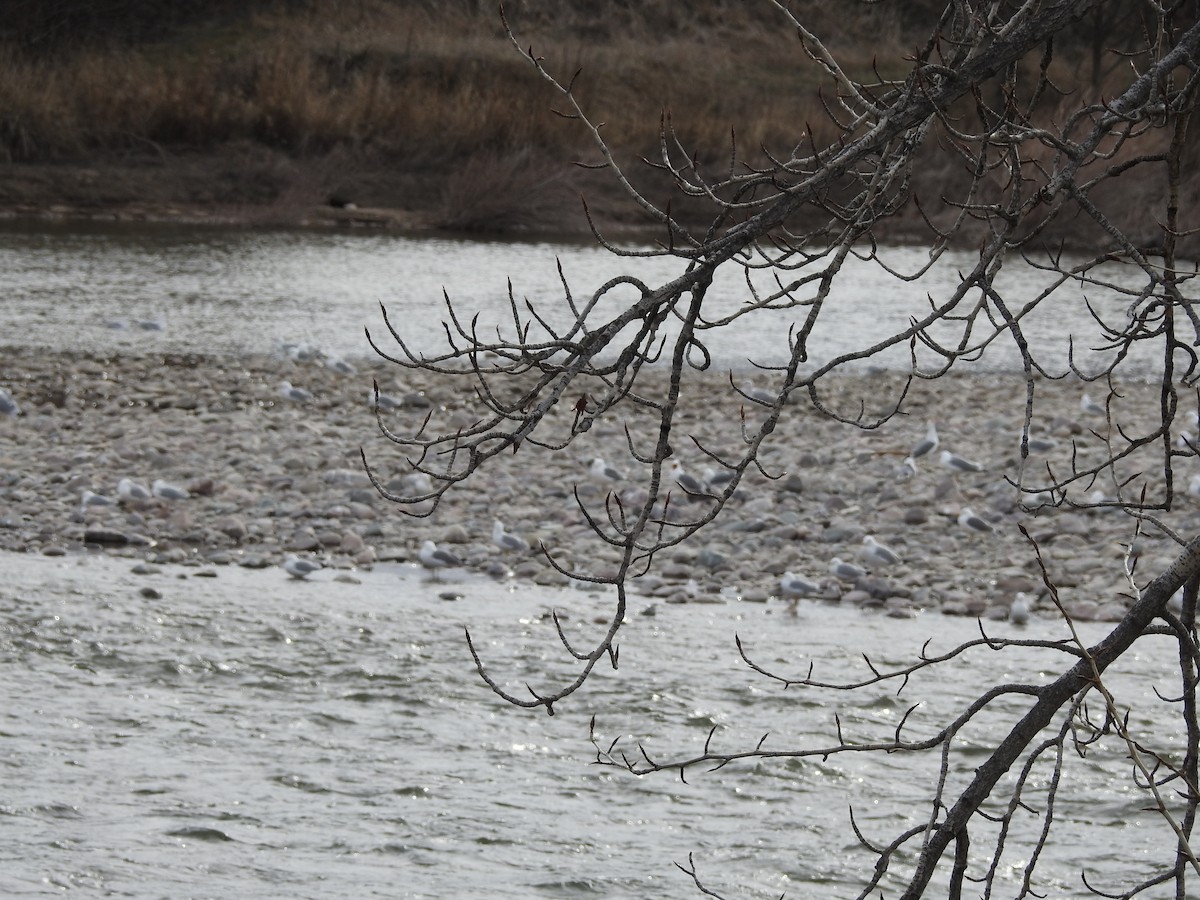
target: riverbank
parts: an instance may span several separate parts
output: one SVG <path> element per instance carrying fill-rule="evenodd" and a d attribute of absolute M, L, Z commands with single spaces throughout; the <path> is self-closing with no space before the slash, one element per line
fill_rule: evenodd
<path fill-rule="evenodd" d="M 247 3 L 205 8 L 28 4 L 0 25 L 0 217 L 57 221 L 102 220 L 576 237 L 591 232 L 579 198 L 586 198 L 592 222 L 611 238 L 662 233 L 620 186 L 586 127 L 571 119 L 569 105 L 514 45 L 493 5 L 315 1 L 303 4 Z M 701 233 L 718 217 L 708 198 L 679 191 L 659 161 L 665 146 L 677 146 L 672 165 L 692 160 L 706 178 L 728 166 L 765 169 L 803 143 L 832 147 L 845 139 L 823 99 L 839 90 L 824 67 L 798 54 L 792 24 L 772 3 L 508 4 L 505 11 L 516 36 L 564 84 L 569 82 L 631 184 L 678 222 Z M 870 5 L 805 8 L 804 20 L 849 74 L 867 83 L 908 77 L 910 55 L 936 27 L 941 7 L 897 11 Z M 954 225 L 972 188 L 971 174 L 934 130 L 904 189 L 923 204 L 906 204 L 872 227 L 874 241 L 940 243 L 951 228 L 964 246 L 975 246 L 989 232 L 970 223 Z M 1092 188 L 1091 199 L 1140 246 L 1160 243 L 1162 227 L 1151 211 L 1161 202 L 1161 175 L 1140 165 L 1111 185 Z M 1069 32 L 1057 39 L 1049 75 L 1060 90 L 1077 96 L 1112 97 L 1122 86 L 1095 80 L 1093 45 Z M 1094 251 L 1112 246 L 1108 233 L 1068 216 L 1039 233 L 1048 246 Z M 811 207 L 787 223 L 794 232 L 827 223 L 831 212 Z M 1198 241 L 1184 228 L 1177 239 L 1181 255 L 1196 256 Z M 831 190 L 835 205 L 859 190 L 853 179 Z"/>
<path fill-rule="evenodd" d="M 160 356 L 102 358 L 6 349 L 0 359 L 0 382 L 21 406 L 20 416 L 0 419 L 0 549 L 57 556 L 90 545 L 130 559 L 200 566 L 277 566 L 291 552 L 343 571 L 387 561 L 416 563 L 420 544 L 430 538 L 462 558 L 469 569 L 549 586 L 568 581 L 537 555 L 507 555 L 490 541 L 494 518 L 584 573 L 602 571 L 616 556 L 590 533 L 576 505 L 573 490 L 600 515 L 607 490 L 636 490 L 622 424 L 643 434 L 640 414 L 596 427 L 566 452 L 547 453 L 528 446 L 452 492 L 430 518 L 410 518 L 379 496 L 361 467 L 359 446 L 389 490 L 411 494 L 409 465 L 380 431 L 367 399 L 373 379 L 400 404 L 383 417 L 393 431 L 414 431 L 430 415 L 434 426 L 464 424 L 473 418 L 468 387 L 362 360 L 349 375 L 315 359 Z M 817 582 L 822 599 L 883 608 L 902 616 L 924 609 L 1001 617 L 1017 590 L 1045 594 L 1021 523 L 1038 539 L 1063 597 L 1080 618 L 1113 618 L 1124 606 L 1121 559 L 1133 535 L 1131 521 L 1116 512 L 1049 509 L 1023 514 L 1004 475 L 1015 475 L 1018 443 L 1014 432 L 1023 400 L 1012 379 L 990 376 L 944 380 L 911 397 L 911 416 L 874 432 L 839 426 L 804 409 L 786 415 L 762 463 L 779 479 L 749 477 L 712 527 L 658 558 L 650 573 L 633 581 L 634 591 L 670 602 L 766 601 L 780 596 L 779 577 L 789 571 Z M 1058 445 L 1030 469 L 1069 458 L 1072 440 L 1082 461 L 1099 452 L 1098 423 L 1080 411 L 1078 387 L 1048 384 L 1042 394 L 1042 433 Z M 716 375 L 682 419 L 695 437 L 718 449 L 735 450 L 743 401 Z M 943 448 L 980 461 L 987 471 L 961 474 L 929 461 L 907 478 L 903 458 L 924 434 L 926 419 L 936 419 Z M 826 401 L 848 410 L 865 401 L 869 412 L 899 388 L 895 376 L 865 375 L 838 379 Z M 116 485 L 124 477 L 146 485 L 160 479 L 188 490 L 188 499 L 121 499 Z M 1138 538 L 1139 574 L 1151 577 L 1175 554 L 1170 543 L 1152 531 Z M 884 568 L 860 556 L 867 533 L 894 548 L 904 562 Z M 1184 495 L 1167 521 L 1185 534 L 1200 526 L 1196 501 Z M 626 474 L 611 484 L 587 476 L 588 461 L 597 456 Z M 834 556 L 867 567 L 865 578 L 842 580 L 829 573 Z M 1147 405 L 1133 385 L 1117 403 L 1131 425 Z M 685 438 L 676 449 L 688 471 L 701 475 L 705 461 Z M 984 533 L 958 524 L 964 506 L 973 509 L 995 530 Z M 313 393 L 312 401 L 293 403 L 279 394 L 284 379 Z M 676 491 L 674 510 L 698 510 Z M 87 491 L 113 501 L 84 500 Z"/>

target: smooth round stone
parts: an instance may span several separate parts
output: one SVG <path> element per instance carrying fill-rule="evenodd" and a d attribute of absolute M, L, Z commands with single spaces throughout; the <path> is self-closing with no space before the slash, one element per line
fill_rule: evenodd
<path fill-rule="evenodd" d="M 315 535 L 310 533 L 299 532 L 294 534 L 287 544 L 287 550 L 300 552 L 316 550 L 321 546 L 320 542 Z"/>
<path fill-rule="evenodd" d="M 446 528 L 442 533 L 439 542 L 459 545 L 469 543 L 471 539 L 469 532 L 463 525 L 456 523 Z"/>
<path fill-rule="evenodd" d="M 218 531 L 226 535 L 233 540 L 238 541 L 242 541 L 247 537 L 249 532 L 246 523 L 241 519 L 235 516 L 228 516 L 220 519 L 213 523 L 213 528 Z"/>

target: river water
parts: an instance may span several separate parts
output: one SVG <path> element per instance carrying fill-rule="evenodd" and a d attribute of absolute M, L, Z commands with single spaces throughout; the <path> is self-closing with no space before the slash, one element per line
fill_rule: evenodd
<path fill-rule="evenodd" d="M 0 555 L 0 672 L 7 694 L 0 712 L 0 896 L 274 897 L 692 897 L 696 889 L 674 865 L 693 857 L 707 886 L 738 898 L 854 896 L 875 858 L 855 846 L 847 808 L 872 840 L 887 841 L 926 814 L 936 759 L 895 753 L 736 764 L 718 772 L 640 777 L 593 765 L 589 718 L 605 746 L 619 735 L 663 759 L 697 754 L 714 724 L 722 748 L 750 749 L 769 730 L 769 747 L 827 746 L 834 738 L 834 714 L 860 740 L 885 740 L 914 701 L 913 733 L 928 734 L 988 684 L 1051 678 L 1066 662 L 1056 654 L 1028 649 L 973 653 L 968 667 L 913 680 L 899 699 L 886 685 L 854 693 L 784 690 L 751 673 L 736 657 L 735 634 L 772 670 L 854 681 L 867 675 L 862 652 L 881 666 L 906 664 L 931 637 L 936 652 L 978 635 L 975 622 L 927 614 L 903 621 L 823 604 L 747 604 L 658 606 L 636 599 L 622 639 L 619 671 L 602 670 L 553 717 L 509 708 L 490 693 L 475 673 L 462 636 L 468 625 L 499 680 L 514 690 L 561 685 L 573 673 L 545 613 L 560 607 L 577 645 L 597 636 L 613 596 L 470 579 L 455 582 L 456 601 L 412 569 L 379 567 L 343 584 L 326 572 L 300 583 L 275 570 L 168 568 L 156 575 L 133 576 L 130 561 L 96 556 L 50 558 Z M 429 304 L 445 287 L 465 303 L 499 310 L 510 274 L 520 295 L 554 298 L 556 254 L 577 290 L 594 287 L 617 270 L 609 257 L 588 247 L 407 239 L 393 236 L 172 229 L 35 229 L 7 226 L 0 232 L 5 334 L 29 346 L 83 351 L 268 352 L 284 341 L 306 340 L 345 356 L 364 353 L 361 327 L 378 323 L 377 300 L 388 302 L 420 347 L 439 335 Z M 1053 840 L 1040 865 L 1038 887 L 1056 897 L 1084 896 L 1078 872 L 1112 889 L 1143 878 L 1168 856 L 1174 840 L 1131 782 L 1125 748 L 1108 741 L 1068 760 Z M 1111 684 L 1146 744 L 1169 753 L 1181 738 L 1155 691 L 1172 696 L 1171 651 L 1153 642 L 1125 660 Z M 923 297 L 862 276 L 855 295 L 839 302 L 826 353 L 862 341 L 882 317 L 894 322 Z M 961 785 L 1025 705 L 1006 700 L 965 733 L 951 758 L 951 782 Z M 1039 818 L 1029 816 L 1014 835 L 1001 867 L 1005 892 L 1014 896 Z M 727 364 L 780 352 L 777 330 L 766 329 L 719 348 Z M 1041 619 L 1021 635 L 1063 638 L 1062 624 Z M 670 277 L 676 269 L 655 260 L 643 277 Z M 720 284 L 724 303 L 740 302 L 737 285 Z M 1060 324 L 1045 340 L 1058 343 L 1076 326 Z"/>
<path fill-rule="evenodd" d="M 670 258 L 618 259 L 596 245 L 475 241 L 327 231 L 274 231 L 101 225 L 49 227 L 0 222 L 0 272 L 4 272 L 5 320 L 27 346 L 112 352 L 134 350 L 231 353 L 275 351 L 282 343 L 307 342 L 346 358 L 370 353 L 363 328 L 392 347 L 379 311 L 382 302 L 415 351 L 443 349 L 444 290 L 465 323 L 480 312 L 481 334 L 497 326 L 513 334 L 507 282 L 520 306 L 529 299 L 550 322 L 566 321 L 558 264 L 575 297 L 585 297 L 618 273 L 636 274 L 653 288 L 682 274 L 682 263 Z M 810 340 L 811 362 L 818 363 L 873 344 L 907 327 L 911 318 L 929 312 L 929 298 L 944 302 L 973 261 L 967 252 L 949 252 L 927 276 L 912 282 L 897 280 L 872 263 L 849 258 Z M 1121 326 L 1127 301 L 1109 290 L 1068 284 L 1024 323 L 1033 349 L 1055 371 L 1065 370 L 1069 339 L 1078 353 L 1097 345 L 1097 327 L 1088 308 Z M 722 367 L 742 368 L 748 360 L 776 364 L 788 357 L 788 330 L 803 312 L 761 310 L 710 336 L 710 349 Z M 1038 294 L 1049 281 L 1044 273 L 1016 262 L 1005 269 L 999 284 L 1013 310 Z M 710 293 L 709 317 L 731 313 L 751 297 L 741 272 L 732 268 L 717 275 Z M 915 272 L 929 260 L 922 247 L 881 248 L 880 256 L 899 272 Z M 1009 338 L 988 347 L 978 365 L 994 369 L 1012 367 L 1018 358 Z M 910 353 L 906 344 L 870 360 L 875 366 L 906 367 Z M 1137 283 L 1132 273 L 1113 263 L 1102 274 L 1116 283 Z M 623 288 L 597 311 L 610 315 L 634 294 Z M 759 272 L 752 281 L 760 292 L 774 287 L 772 276 Z M 955 328 L 941 328 L 933 334 L 953 344 Z M 139 329 L 137 322 L 154 323 L 155 331 Z"/>
<path fill-rule="evenodd" d="M 874 860 L 856 847 L 846 819 L 850 804 L 867 835 L 885 842 L 928 809 L 927 785 L 937 757 L 879 755 L 733 765 L 719 772 L 639 777 L 591 765 L 590 716 L 604 745 L 621 734 L 638 738 L 657 758 L 695 754 L 715 724 L 717 747 L 748 749 L 768 730 L 770 747 L 831 744 L 836 710 L 847 736 L 885 741 L 908 705 L 920 702 L 910 734 L 926 734 L 984 685 L 999 680 L 1045 680 L 1063 661 L 1047 651 L 976 652 L 952 676 L 918 677 L 898 699 L 893 688 L 874 687 L 854 695 L 781 689 L 752 674 L 736 657 L 735 633 L 761 662 L 790 675 L 803 673 L 811 661 L 822 679 L 859 679 L 867 674 L 860 652 L 882 667 L 911 661 L 931 638 L 930 653 L 978 636 L 976 622 L 931 614 L 903 621 L 811 602 L 789 611 L 777 604 L 657 605 L 635 598 L 621 646 L 620 671 L 603 670 L 553 717 L 504 706 L 475 674 L 462 634 L 468 625 L 499 681 L 515 690 L 561 685 L 571 672 L 545 613 L 563 609 L 568 633 L 579 646 L 596 635 L 613 595 L 533 588 L 464 577 L 449 586 L 461 599 L 440 599 L 446 589 L 407 567 L 379 568 L 345 584 L 323 571 L 307 582 L 291 581 L 280 571 L 165 569 L 160 574 L 130 575 L 131 562 L 98 555 L 74 558 L 4 557 L 0 599 L 0 672 L 7 694 L 0 719 L 5 775 L 0 802 L 0 894 L 144 897 L 695 897 L 690 881 L 672 865 L 693 856 L 708 885 L 738 897 L 850 897 Z M 1080 896 L 1079 868 L 1102 885 L 1145 874 L 1171 840 L 1130 782 L 1123 748 L 1108 743 L 1069 761 L 1056 817 L 1063 836 L 1043 858 L 1040 886 L 1056 897 Z M 1121 704 L 1138 704 L 1132 725 L 1154 747 L 1178 743 L 1151 690 L 1171 691 L 1164 643 L 1131 656 L 1111 683 Z M 951 759 L 954 780 L 961 784 L 1023 702 L 1002 703 L 981 728 L 967 731 Z M 1017 871 L 1040 819 L 1027 817 L 1009 845 L 1004 882 L 1016 893 Z M 1019 636 L 1064 637 L 1062 623 L 1041 619 Z"/>

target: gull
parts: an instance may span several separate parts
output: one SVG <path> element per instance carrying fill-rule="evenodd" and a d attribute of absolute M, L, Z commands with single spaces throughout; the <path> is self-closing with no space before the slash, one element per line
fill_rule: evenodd
<path fill-rule="evenodd" d="M 368 390 L 367 399 L 368 406 L 372 409 L 377 409 L 383 411 L 391 411 L 399 408 L 402 404 L 400 400 L 390 395 L 379 391 L 377 385 L 373 388 Z"/>
<path fill-rule="evenodd" d="M 783 595 L 787 597 L 813 597 L 821 595 L 821 586 L 788 570 L 780 579 L 780 588 Z"/>
<path fill-rule="evenodd" d="M 994 530 L 992 525 L 978 515 L 969 507 L 963 506 L 957 519 L 959 525 L 980 532 L 993 532 Z"/>
<path fill-rule="evenodd" d="M 419 549 L 418 556 L 422 565 L 431 571 L 435 580 L 439 580 L 438 569 L 450 567 L 458 567 L 463 565 L 462 560 L 450 552 L 439 549 L 433 541 L 425 540 Z"/>
<path fill-rule="evenodd" d="M 589 461 L 588 470 L 590 476 L 601 481 L 620 481 L 623 477 L 622 473 L 607 464 L 602 458 L 596 457 Z"/>
<path fill-rule="evenodd" d="M 318 351 L 306 342 L 295 343 L 283 342 L 280 347 L 282 354 L 294 362 L 307 362 L 312 360 Z"/>
<path fill-rule="evenodd" d="M 145 485 L 135 482 L 129 478 L 121 478 L 117 485 L 117 489 L 118 497 L 122 500 L 147 500 L 152 496 L 151 491 Z"/>
<path fill-rule="evenodd" d="M 911 455 L 904 458 L 901 465 L 896 472 L 897 477 L 902 478 L 910 478 L 916 475 L 919 470 L 915 459 Z"/>
<path fill-rule="evenodd" d="M 151 319 L 135 319 L 134 323 L 138 329 L 145 331 L 163 331 L 165 327 L 161 320 Z"/>
<path fill-rule="evenodd" d="M 1191 496 L 1196 497 L 1200 497 L 1200 474 L 1196 474 L 1191 477 L 1187 490 L 1187 493 Z"/>
<path fill-rule="evenodd" d="M 701 496 L 710 497 L 705 486 L 702 482 L 686 472 L 678 459 L 673 458 L 667 461 L 667 469 L 669 477 L 690 496 L 695 497 Z"/>
<path fill-rule="evenodd" d="M 530 545 L 525 539 L 515 534 L 506 531 L 503 523 L 499 520 L 495 520 L 492 533 L 492 542 L 504 552 L 511 552 L 523 555 L 529 553 Z"/>
<path fill-rule="evenodd" d="M 1028 452 L 1032 454 L 1042 454 L 1050 452 L 1057 446 L 1057 442 L 1050 438 L 1036 437 L 1031 433 L 1027 433 L 1023 429 L 1019 441 L 1025 442 Z"/>
<path fill-rule="evenodd" d="M 968 460 L 949 451 L 943 450 L 940 455 L 939 459 L 942 464 L 957 471 L 966 472 L 981 472 L 985 470 L 981 464 Z"/>
<path fill-rule="evenodd" d="M 704 483 L 711 488 L 720 488 L 731 482 L 734 476 L 733 472 L 727 469 L 723 469 L 719 472 L 711 467 L 705 467 L 702 473 Z"/>
<path fill-rule="evenodd" d="M 929 421 L 925 437 L 915 445 L 910 454 L 910 458 L 914 460 L 931 453 L 939 446 L 939 440 L 935 422 Z"/>
<path fill-rule="evenodd" d="M 1166 607 L 1168 611 L 1177 616 L 1181 616 L 1183 612 L 1183 600 L 1184 588 L 1181 586 L 1169 599 Z"/>
<path fill-rule="evenodd" d="M 1028 623 L 1031 613 L 1031 604 L 1029 596 L 1023 592 L 1017 592 L 1010 606 L 1009 613 L 1009 621 L 1018 625 L 1024 625 Z"/>
<path fill-rule="evenodd" d="M 343 375 L 352 375 L 356 373 L 355 367 L 351 364 L 337 356 L 327 356 L 325 362 L 327 367 Z"/>
<path fill-rule="evenodd" d="M 287 380 L 283 380 L 280 385 L 278 391 L 279 395 L 284 399 L 294 402 L 301 403 L 307 402 L 313 400 L 313 395 L 308 391 L 302 388 L 294 386 Z"/>
<path fill-rule="evenodd" d="M 93 491 L 85 489 L 82 493 L 80 502 L 81 508 L 98 507 L 105 507 L 113 505 L 114 501 L 109 497 L 95 493 Z"/>
<path fill-rule="evenodd" d="M 767 389 L 756 386 L 751 379 L 747 379 L 742 382 L 741 391 L 746 397 L 755 402 L 768 405 L 774 405 L 779 397 L 773 392 Z"/>
<path fill-rule="evenodd" d="M 424 495 L 432 493 L 434 489 L 433 479 L 426 473 L 418 471 L 414 471 L 404 476 L 401 482 L 406 491 L 414 495 Z"/>
<path fill-rule="evenodd" d="M 20 414 L 20 407 L 7 390 L 0 388 L 0 415 L 4 415 L 14 417 Z"/>
<path fill-rule="evenodd" d="M 300 580 L 306 579 L 309 574 L 322 568 L 321 564 L 314 561 L 300 558 L 293 554 L 289 554 L 282 566 L 288 574 L 294 578 Z"/>
<path fill-rule="evenodd" d="M 902 558 L 890 548 L 881 544 L 870 534 L 863 537 L 863 546 L 860 550 L 860 556 L 874 563 L 885 566 L 891 566 L 902 562 Z"/>
<path fill-rule="evenodd" d="M 1019 501 L 1022 507 L 1032 510 L 1037 509 L 1043 506 L 1049 506 L 1054 505 L 1055 501 L 1054 495 L 1052 491 L 1043 490 L 1024 494 Z"/>
<path fill-rule="evenodd" d="M 151 491 L 154 496 L 161 499 L 174 500 L 188 499 L 191 495 L 186 489 L 169 483 L 161 479 L 156 479 L 151 486 Z"/>
<path fill-rule="evenodd" d="M 835 556 L 831 560 L 829 566 L 829 571 L 837 578 L 848 581 L 856 581 L 866 575 L 865 570 L 851 563 L 846 562 Z"/>
<path fill-rule="evenodd" d="M 1082 396 L 1080 403 L 1080 409 L 1085 413 L 1092 415 L 1106 416 L 1106 411 L 1105 406 L 1096 402 L 1085 392 Z"/>

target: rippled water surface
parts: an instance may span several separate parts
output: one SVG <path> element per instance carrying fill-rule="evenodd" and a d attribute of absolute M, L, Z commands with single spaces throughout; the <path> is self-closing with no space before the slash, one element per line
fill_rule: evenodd
<path fill-rule="evenodd" d="M 860 650 L 881 666 L 909 661 L 931 637 L 933 652 L 978 634 L 975 622 L 930 615 L 899 621 L 832 606 L 759 604 L 656 606 L 636 599 L 622 643 L 620 671 L 604 670 L 554 717 L 512 709 L 491 696 L 474 672 L 461 632 L 468 625 L 499 680 L 515 690 L 559 685 L 571 673 L 544 613 L 552 606 L 565 610 L 568 634 L 581 646 L 597 634 L 612 596 L 470 580 L 453 583 L 459 601 L 405 566 L 361 574 L 361 584 L 338 583 L 325 570 L 308 582 L 292 582 L 280 571 L 165 569 L 158 575 L 132 576 L 127 559 L 1 556 L 0 566 L 0 675 L 7 695 L 0 712 L 3 782 L 0 794 L 0 893 L 5 896 L 238 897 L 696 897 L 689 880 L 672 865 L 693 856 L 708 885 L 739 897 L 850 897 L 873 858 L 855 847 L 846 809 L 872 839 L 887 840 L 928 811 L 928 778 L 938 759 L 898 754 L 736 764 L 718 772 L 640 778 L 590 765 L 589 717 L 604 745 L 620 734 L 637 738 L 656 757 L 697 753 L 714 724 L 716 747 L 748 749 L 768 730 L 770 748 L 831 743 L 836 709 L 847 736 L 884 741 L 910 704 L 920 702 L 910 733 L 927 733 L 984 682 L 1045 678 L 1062 664 L 1053 654 L 982 652 L 953 678 L 917 678 L 900 696 L 878 687 L 853 696 L 780 689 L 751 674 L 735 655 L 735 632 L 761 663 L 794 675 L 812 663 L 831 680 L 866 676 Z M 1068 765 L 1057 815 L 1063 838 L 1045 854 L 1041 887 L 1055 897 L 1080 896 L 1079 868 L 1100 881 L 1142 874 L 1172 840 L 1129 782 L 1122 748 L 1102 746 Z M 979 728 L 966 731 L 951 761 L 952 779 L 961 784 L 1023 703 L 1008 700 Z M 1125 704 L 1172 691 L 1163 659 L 1150 648 L 1127 664 L 1135 676 L 1111 682 Z M 1006 866 L 1019 865 L 1040 819 L 1030 816 L 1011 841 Z M 1133 724 L 1159 742 L 1172 732 L 1139 712 Z M 1061 637 L 1062 624 L 1042 621 L 1024 634 Z"/>
<path fill-rule="evenodd" d="M 682 274 L 684 264 L 674 259 L 618 259 L 593 244 L 494 242 L 324 231 L 269 231 L 158 227 L 37 227 L 0 223 L 0 269 L 5 275 L 5 325 L 28 346 L 106 351 L 136 349 L 218 352 L 273 351 L 283 342 L 309 341 L 332 353 L 351 356 L 369 353 L 364 326 L 380 339 L 386 336 L 378 304 L 383 301 L 412 349 L 429 352 L 445 346 L 443 288 L 466 323 L 478 311 L 483 335 L 498 326 L 513 335 L 507 285 L 510 278 L 522 315 L 528 298 L 551 323 L 563 323 L 567 310 L 557 264 L 575 298 L 585 297 L 617 274 L 634 274 L 653 288 Z M 929 311 L 929 298 L 942 303 L 973 263 L 969 253 L 949 253 L 926 277 L 910 282 L 893 278 L 877 265 L 850 258 L 836 283 L 809 343 L 812 363 L 879 342 Z M 1122 324 L 1126 302 L 1105 290 L 1067 285 L 1024 325 L 1032 347 L 1054 370 L 1065 369 L 1069 338 L 1075 337 L 1077 353 L 1097 345 L 1097 329 L 1086 304 L 1110 321 Z M 710 337 L 710 348 L 720 364 L 736 368 L 749 359 L 770 364 L 787 358 L 789 329 L 804 311 L 759 311 Z M 1012 310 L 1036 296 L 1050 282 L 1045 274 L 1013 260 L 998 281 Z M 740 271 L 719 272 L 710 293 L 708 318 L 731 313 L 753 296 Z M 880 256 L 900 272 L 915 272 L 929 259 L 922 248 L 883 248 Z M 1012 366 L 1017 357 L 1009 338 L 987 348 L 981 363 L 991 368 Z M 634 296 L 632 288 L 621 288 L 597 312 L 602 322 Z M 889 365 L 907 365 L 906 344 L 872 361 Z M 770 274 L 759 272 L 752 281 L 758 292 L 770 292 L 777 286 Z M 1119 282 L 1133 277 L 1113 264 L 1105 275 Z M 955 343 L 957 327 L 936 330 L 937 339 Z M 162 330 L 141 330 L 139 321 Z"/>

